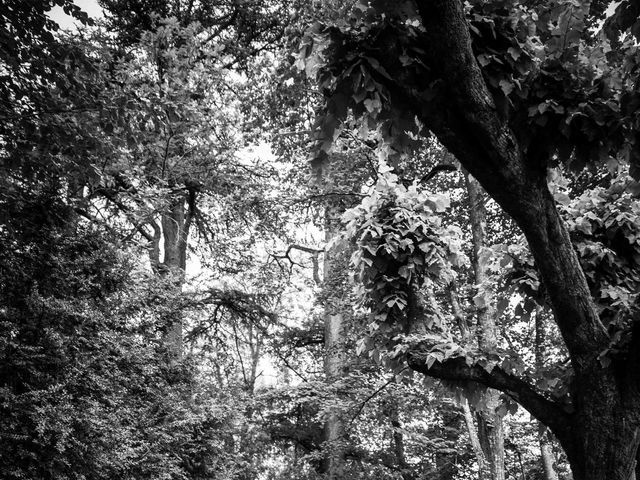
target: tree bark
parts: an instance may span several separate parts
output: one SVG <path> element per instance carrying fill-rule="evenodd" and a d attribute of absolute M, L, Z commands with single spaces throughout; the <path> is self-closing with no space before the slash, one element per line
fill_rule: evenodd
<path fill-rule="evenodd" d="M 475 455 L 478 466 L 478 476 L 479 480 L 490 479 L 490 469 L 487 462 L 484 449 L 483 449 L 480 441 L 473 414 L 471 410 L 467 399 L 463 397 L 461 404 L 464 418 L 471 445 Z"/>
<path fill-rule="evenodd" d="M 326 295 L 324 313 L 325 332 L 324 337 L 325 353 L 324 366 L 326 379 L 331 384 L 342 379 L 346 368 L 345 362 L 344 311 L 347 306 L 340 297 L 344 288 L 343 282 L 344 270 L 341 266 L 341 258 L 345 254 L 339 246 L 335 246 L 325 252 L 323 274 L 323 287 Z M 339 480 L 345 477 L 345 429 L 343 412 L 335 409 L 330 412 L 325 424 L 325 472 L 329 480 Z M 328 244 L 336 234 L 336 230 L 339 219 L 341 213 L 337 207 L 330 205 L 325 208 L 325 239 Z"/>
<path fill-rule="evenodd" d="M 538 436 L 541 454 L 541 462 L 545 480 L 558 480 L 558 476 L 554 467 L 555 461 L 550 440 L 548 436 L 547 428 L 538 421 Z"/>
<path fill-rule="evenodd" d="M 196 196 L 195 191 L 191 191 L 186 194 L 180 194 L 172 199 L 168 207 L 161 215 L 161 228 L 154 224 L 154 239 L 150 253 L 152 268 L 161 275 L 166 277 L 175 293 L 179 294 L 182 290 L 185 279 L 186 262 L 189 232 L 195 208 Z M 167 331 L 165 335 L 165 342 L 172 357 L 177 360 L 181 359 L 183 351 L 183 320 L 181 312 L 176 312 L 167 319 Z M 162 247 L 163 259 L 160 264 L 160 231 L 162 236 L 163 243 Z"/>
<path fill-rule="evenodd" d="M 344 438 L 345 434 L 344 420 L 341 412 L 336 410 L 330 412 L 325 424 L 326 473 L 329 479 L 334 480 L 344 478 L 345 458 Z M 325 322 L 325 372 L 328 382 L 334 382 L 340 379 L 343 373 L 342 343 L 342 333 L 343 327 L 341 314 L 327 315 Z"/>
<path fill-rule="evenodd" d="M 164 245 L 163 271 L 168 275 L 173 288 L 180 293 L 184 282 L 186 263 L 186 246 L 182 242 L 185 215 L 183 197 L 173 201 L 168 211 L 162 214 L 161 220 Z M 175 312 L 168 320 L 168 329 L 164 339 L 173 358 L 180 359 L 182 355 L 182 316 L 180 312 Z"/>
<path fill-rule="evenodd" d="M 461 339 L 464 344 L 468 341 L 470 334 L 469 327 L 466 316 L 463 312 L 459 302 L 457 288 L 455 281 L 447 285 L 447 292 L 451 304 L 453 315 L 461 335 Z"/>

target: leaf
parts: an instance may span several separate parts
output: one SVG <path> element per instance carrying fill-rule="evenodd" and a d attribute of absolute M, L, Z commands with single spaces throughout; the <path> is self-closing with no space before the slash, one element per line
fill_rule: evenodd
<path fill-rule="evenodd" d="M 571 202 L 569 195 L 564 192 L 558 191 L 554 193 L 554 198 L 557 203 L 561 205 L 569 205 Z"/>
<path fill-rule="evenodd" d="M 484 54 L 480 54 L 477 58 L 477 59 L 479 63 L 482 67 L 485 67 L 490 64 L 490 58 L 488 55 Z"/>
<path fill-rule="evenodd" d="M 410 280 L 411 276 L 411 271 L 408 267 L 403 265 L 399 270 L 398 272 L 400 276 L 400 277 Z"/>
<path fill-rule="evenodd" d="M 373 99 L 368 99 L 364 100 L 364 105 L 368 112 L 372 113 L 376 113 L 380 111 L 381 107 L 382 106 L 380 101 L 377 97 Z"/>
<path fill-rule="evenodd" d="M 421 242 L 418 246 L 418 247 L 421 251 L 425 253 L 429 252 L 432 248 L 433 244 L 430 242 L 428 242 L 424 241 L 426 242 Z"/>
<path fill-rule="evenodd" d="M 484 292 L 480 292 L 472 298 L 475 306 L 480 309 L 484 309 L 488 306 L 487 297 L 485 293 Z"/>
<path fill-rule="evenodd" d="M 448 196 L 441 194 L 434 194 L 429 197 L 426 201 L 426 205 L 428 205 L 433 211 L 437 213 L 441 213 L 445 211 L 449 208 L 450 204 L 450 200 Z"/>
<path fill-rule="evenodd" d="M 609 367 L 611 363 L 610 353 L 610 349 L 605 349 L 598 357 L 598 359 L 602 367 L 605 368 Z"/>
<path fill-rule="evenodd" d="M 382 75 L 386 78 L 390 80 L 392 80 L 391 76 L 388 73 L 382 66 L 377 59 L 375 59 L 371 57 L 364 57 L 373 69 Z"/>
<path fill-rule="evenodd" d="M 505 95 L 505 96 L 509 96 L 514 89 L 514 85 L 513 82 L 506 80 L 500 80 L 499 85 Z"/>
<path fill-rule="evenodd" d="M 514 60 L 518 60 L 522 54 L 522 50 L 514 48 L 515 47 L 509 47 L 507 50 L 507 51 L 511 56 L 513 59 Z"/>
<path fill-rule="evenodd" d="M 627 186 L 627 190 L 633 195 L 637 197 L 640 196 L 640 182 L 633 180 L 629 182 Z"/>
<path fill-rule="evenodd" d="M 426 364 L 428 369 L 432 367 L 436 360 L 436 359 L 433 355 L 429 355 L 426 360 Z"/>
<path fill-rule="evenodd" d="M 496 313 L 497 317 L 500 317 L 504 312 L 509 305 L 509 299 L 505 298 L 502 298 L 497 302 L 496 307 Z"/>

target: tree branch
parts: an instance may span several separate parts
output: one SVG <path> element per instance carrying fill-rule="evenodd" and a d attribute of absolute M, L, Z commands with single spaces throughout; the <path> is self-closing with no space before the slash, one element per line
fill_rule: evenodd
<path fill-rule="evenodd" d="M 360 414 L 368 402 L 372 399 L 388 386 L 395 380 L 397 374 L 404 372 L 408 368 L 412 368 L 409 366 L 405 367 L 396 374 L 395 374 L 387 381 L 367 397 L 364 401 L 360 402 L 359 408 L 354 414 L 349 422 L 349 425 L 353 424 L 353 423 Z"/>
<path fill-rule="evenodd" d="M 120 211 L 124 214 L 127 219 L 140 234 L 149 242 L 153 242 L 154 238 L 144 227 L 145 222 L 137 222 L 132 212 L 130 207 L 129 207 L 117 197 L 117 193 L 105 188 L 96 189 L 93 193 L 101 195 L 114 205 Z"/>
<path fill-rule="evenodd" d="M 434 177 L 441 172 L 445 172 L 446 171 L 450 172 L 459 170 L 453 165 L 441 164 L 434 167 L 425 175 L 421 179 L 419 183 L 424 184 L 426 183 Z"/>
<path fill-rule="evenodd" d="M 559 438 L 564 438 L 571 433 L 572 416 L 561 405 L 544 397 L 525 381 L 506 372 L 499 367 L 495 367 L 490 371 L 479 365 L 468 365 L 465 357 L 457 357 L 448 359 L 442 362 L 437 361 L 429 367 L 426 362 L 424 352 L 415 350 L 408 354 L 408 364 L 410 368 L 425 375 L 443 380 L 462 381 L 472 381 L 503 392 L 516 401 L 526 409 L 535 417 L 546 425 L 550 427 Z"/>
<path fill-rule="evenodd" d="M 318 259 L 319 254 L 324 252 L 324 249 L 318 249 L 301 245 L 293 244 L 288 246 L 288 247 L 284 254 L 282 255 L 271 254 L 273 258 L 278 259 L 287 259 L 292 265 L 296 265 L 300 267 L 304 268 L 304 266 L 296 262 L 291 258 L 290 254 L 292 250 L 298 250 L 312 255 L 313 273 L 314 282 L 317 284 L 321 283 L 318 271 L 319 270 Z"/>

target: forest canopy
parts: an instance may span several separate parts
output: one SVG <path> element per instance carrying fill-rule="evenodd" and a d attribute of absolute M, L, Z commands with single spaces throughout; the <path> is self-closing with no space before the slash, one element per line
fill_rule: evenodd
<path fill-rule="evenodd" d="M 640 465 L 640 1 L 561 0 L 350 0 L 346 2 L 282 0 L 98 0 L 88 15 L 85 2 L 0 0 L 0 477 L 10 479 L 332 480 L 345 479 L 636 480 Z M 62 14 L 74 28 L 60 28 Z"/>

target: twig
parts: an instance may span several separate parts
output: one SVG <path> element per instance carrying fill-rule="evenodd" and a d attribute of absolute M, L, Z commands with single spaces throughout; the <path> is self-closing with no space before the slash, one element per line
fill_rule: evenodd
<path fill-rule="evenodd" d="M 455 171 L 459 170 L 455 166 L 446 164 L 442 164 L 434 167 L 425 176 L 424 175 L 420 181 L 421 184 L 427 183 L 431 179 L 441 172 L 446 171 Z"/>
<path fill-rule="evenodd" d="M 359 415 L 362 411 L 367 403 L 396 379 L 395 378 L 396 374 L 384 384 L 376 390 L 363 401 L 358 409 L 355 413 L 350 420 L 349 425 L 351 425 Z M 409 368 L 408 365 L 401 370 L 397 373 L 401 373 Z"/>

